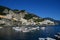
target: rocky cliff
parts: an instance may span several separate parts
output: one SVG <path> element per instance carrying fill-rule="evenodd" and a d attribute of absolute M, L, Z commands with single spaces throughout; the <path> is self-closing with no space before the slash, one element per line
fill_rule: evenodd
<path fill-rule="evenodd" d="M 1 6 L 0 7 L 0 25 L 5 26 L 15 26 L 28 25 L 39 25 L 40 26 L 47 25 L 45 26 L 50 25 L 56 25 L 60 23 L 53 21 L 52 20 L 40 17 L 32 13 L 30 13 L 24 10 L 15 10 L 17 9 L 13 10 L 7 7 Z"/>

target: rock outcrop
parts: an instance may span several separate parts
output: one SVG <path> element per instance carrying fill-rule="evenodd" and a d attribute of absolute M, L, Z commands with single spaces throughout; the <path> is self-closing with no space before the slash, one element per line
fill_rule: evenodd
<path fill-rule="evenodd" d="M 28 25 L 40 25 L 38 26 L 43 25 L 47 25 L 45 26 L 50 25 L 55 25 L 59 23 L 57 22 L 55 22 L 49 19 L 45 19 L 38 16 L 34 14 L 27 12 L 24 10 L 11 10 L 11 9 L 6 7 L 0 6 L 0 25 L 9 26 L 15 26 Z"/>

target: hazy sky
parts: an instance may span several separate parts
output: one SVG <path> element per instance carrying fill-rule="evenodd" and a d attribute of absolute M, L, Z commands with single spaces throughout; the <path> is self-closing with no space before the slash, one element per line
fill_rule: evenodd
<path fill-rule="evenodd" d="M 35 14 L 41 17 L 50 17 L 55 19 L 60 20 L 60 0 L 0 0 L 0 5 L 6 6 L 12 9 L 17 9 L 22 10 L 23 9 L 27 11 Z"/>

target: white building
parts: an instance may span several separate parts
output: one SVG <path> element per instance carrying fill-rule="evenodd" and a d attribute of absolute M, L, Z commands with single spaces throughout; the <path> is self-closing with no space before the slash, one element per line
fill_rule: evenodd
<path fill-rule="evenodd" d="M 12 19 L 12 17 L 15 13 L 11 10 L 9 10 L 9 14 L 6 15 L 6 18 L 11 19 Z"/>
<path fill-rule="evenodd" d="M 6 21 L 0 20 L 0 24 L 4 24 L 5 22 Z"/>
<path fill-rule="evenodd" d="M 28 23 L 30 23 L 30 25 L 36 25 L 36 24 L 33 19 L 28 20 Z"/>
<path fill-rule="evenodd" d="M 26 20 L 22 18 L 19 20 L 23 23 L 22 24 L 26 25 L 28 23 L 27 20 Z"/>

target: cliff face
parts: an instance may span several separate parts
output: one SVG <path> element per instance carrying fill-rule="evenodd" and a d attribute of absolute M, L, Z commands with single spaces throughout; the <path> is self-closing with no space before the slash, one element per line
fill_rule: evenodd
<path fill-rule="evenodd" d="M 55 24 L 55 22 L 48 19 L 45 19 L 38 16 L 34 14 L 27 12 L 24 10 L 11 10 L 11 9 L 6 7 L 0 6 L 0 25 L 9 26 L 15 26 L 28 25 L 55 25 L 59 23 L 57 21 Z"/>

